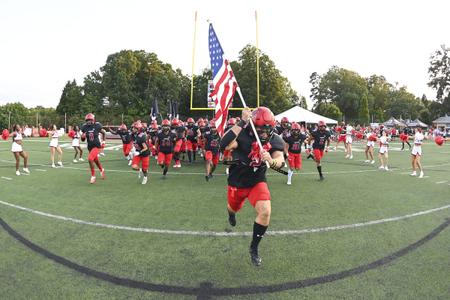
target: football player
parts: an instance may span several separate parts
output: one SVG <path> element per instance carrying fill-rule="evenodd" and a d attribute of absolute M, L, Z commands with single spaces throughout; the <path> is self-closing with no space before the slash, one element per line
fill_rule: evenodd
<path fill-rule="evenodd" d="M 220 149 L 220 137 L 218 133 L 216 128 L 215 121 L 211 119 L 209 128 L 210 127 L 211 131 L 204 136 L 205 142 L 205 157 L 206 173 L 205 177 L 206 181 L 213 177 L 213 172 L 214 172 L 219 161 Z"/>
<path fill-rule="evenodd" d="M 144 125 L 140 122 L 136 122 L 133 127 L 133 145 L 135 149 L 133 156 L 132 165 L 132 169 L 137 171 L 142 172 L 143 176 L 142 184 L 145 185 L 148 179 L 148 172 L 149 162 L 150 150 L 149 146 L 147 142 L 147 137 L 145 133 L 145 129 Z M 140 178 L 140 172 L 139 175 Z"/>
<path fill-rule="evenodd" d="M 131 150 L 133 145 L 132 140 L 132 133 L 130 132 L 125 124 L 122 124 L 117 131 L 112 130 L 114 129 L 109 129 L 112 134 L 116 134 L 119 135 L 122 141 L 123 145 L 123 154 L 128 161 L 128 165 L 132 165 L 132 155 L 130 155 Z"/>
<path fill-rule="evenodd" d="M 309 146 L 313 140 L 314 141 L 312 145 L 313 152 L 314 154 L 314 158 L 316 162 L 316 166 L 318 171 L 320 180 L 324 180 L 324 175 L 323 177 L 322 171 L 321 160 L 324 155 L 324 151 L 328 152 L 330 141 L 331 134 L 327 129 L 326 123 L 323 121 L 318 121 L 318 129 L 312 131 L 308 140 Z"/>
<path fill-rule="evenodd" d="M 165 178 L 173 156 L 173 153 L 176 140 L 176 135 L 172 132 L 170 127 L 171 125 L 169 120 L 166 119 L 162 121 L 161 129 L 158 133 L 155 146 L 158 152 L 158 160 L 157 158 L 158 163 L 163 169 L 163 178 Z"/>
<path fill-rule="evenodd" d="M 187 119 L 186 136 L 187 137 L 186 146 L 189 163 L 195 162 L 196 158 L 197 144 L 198 131 L 198 127 L 195 123 L 193 118 L 189 118 Z"/>
<path fill-rule="evenodd" d="M 86 123 L 81 127 L 82 135 L 82 141 L 87 140 L 87 146 L 89 153 L 88 160 L 91 172 L 91 176 L 90 183 L 93 184 L 96 182 L 95 171 L 95 166 L 96 164 L 101 174 L 101 178 L 105 180 L 105 170 L 102 166 L 99 160 L 98 155 L 102 145 L 106 139 L 106 132 L 103 127 L 100 123 L 95 121 L 95 116 L 91 112 L 85 116 Z M 99 135 L 102 135 L 102 142 L 100 142 Z"/>
<path fill-rule="evenodd" d="M 291 186 L 291 181 L 294 170 L 300 170 L 302 166 L 301 149 L 303 143 L 307 138 L 305 134 L 301 132 L 301 126 L 296 122 L 292 122 L 291 128 L 290 135 L 284 138 L 285 143 L 285 147 L 284 151 L 288 158 L 288 162 L 289 166 L 287 184 Z"/>

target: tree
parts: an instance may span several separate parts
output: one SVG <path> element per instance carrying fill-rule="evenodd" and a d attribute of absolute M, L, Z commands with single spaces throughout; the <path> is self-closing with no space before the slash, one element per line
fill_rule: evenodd
<path fill-rule="evenodd" d="M 82 91 L 82 87 L 78 86 L 75 79 L 72 81 L 68 81 L 64 88 L 61 96 L 60 101 L 56 109 L 57 112 L 62 115 L 65 113 L 72 114 L 77 114 L 80 110 L 80 104 L 83 99 Z"/>
<path fill-rule="evenodd" d="M 296 91 L 291 87 L 290 83 L 286 77 L 282 76 L 281 71 L 277 69 L 275 63 L 265 54 L 260 52 L 259 64 L 260 68 L 260 105 L 269 107 L 275 114 L 279 113 L 296 105 L 300 105 L 306 108 L 306 99 L 299 97 Z M 230 63 L 248 106 L 255 106 L 257 97 L 256 70 L 256 60 L 257 50 L 255 46 L 247 45 L 240 51 L 238 60 Z M 236 107 L 241 106 L 238 96 L 236 95 L 234 101 Z"/>
<path fill-rule="evenodd" d="M 338 107 L 335 105 L 336 104 L 323 102 L 316 106 L 316 107 L 314 111 L 318 114 L 322 115 L 326 117 L 334 119 L 339 121 L 342 120 L 342 113 Z"/>
<path fill-rule="evenodd" d="M 443 44 L 440 49 L 434 52 L 430 59 L 430 66 L 428 70 L 430 80 L 428 84 L 431 87 L 436 90 L 436 97 L 438 101 L 442 104 L 442 111 L 446 113 L 450 112 L 450 49 Z"/>
<path fill-rule="evenodd" d="M 311 93 L 311 98 L 315 101 L 314 108 L 316 108 L 322 103 L 333 103 L 339 108 L 347 120 L 360 121 L 367 122 L 369 118 L 368 103 L 368 94 L 367 83 L 365 79 L 355 72 L 334 66 L 333 65 L 326 74 L 322 76 L 315 72 L 310 77 L 310 83 L 312 84 Z"/>
<path fill-rule="evenodd" d="M 388 82 L 386 80 L 384 76 L 373 75 L 367 78 L 368 92 L 368 107 L 373 117 L 374 121 L 381 122 L 386 119 L 385 114 L 387 103 L 391 101 L 391 97 L 394 86 Z"/>

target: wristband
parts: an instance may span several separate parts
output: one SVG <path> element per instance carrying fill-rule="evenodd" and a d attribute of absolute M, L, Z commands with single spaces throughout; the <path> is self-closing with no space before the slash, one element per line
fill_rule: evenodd
<path fill-rule="evenodd" d="M 245 121 L 241 119 L 237 124 L 238 127 L 243 128 L 246 126 L 247 122 L 245 122 Z"/>

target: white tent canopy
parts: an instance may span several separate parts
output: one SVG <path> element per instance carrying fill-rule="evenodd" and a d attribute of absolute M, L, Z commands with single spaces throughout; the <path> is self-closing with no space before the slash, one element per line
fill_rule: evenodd
<path fill-rule="evenodd" d="M 287 117 L 288 118 L 290 122 L 303 122 L 313 124 L 317 123 L 321 120 L 327 123 L 328 124 L 337 124 L 338 122 L 337 121 L 320 115 L 300 107 L 301 106 L 294 106 L 288 110 L 281 113 L 275 116 L 275 119 L 280 122 L 283 117 Z"/>

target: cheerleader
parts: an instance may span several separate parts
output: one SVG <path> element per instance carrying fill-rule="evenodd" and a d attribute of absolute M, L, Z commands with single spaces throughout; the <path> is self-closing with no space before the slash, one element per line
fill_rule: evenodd
<path fill-rule="evenodd" d="M 20 126 L 21 125 L 17 125 L 17 124 L 13 126 L 12 140 L 13 140 L 11 151 L 13 154 L 15 158 L 16 162 L 16 175 L 20 177 L 21 174 L 19 170 L 20 161 L 20 157 L 22 157 L 24 161 L 23 168 L 23 172 L 27 174 L 31 174 L 28 168 L 28 156 L 27 152 L 23 151 L 22 141 L 23 139 L 22 134 L 22 130 Z"/>
<path fill-rule="evenodd" d="M 386 130 L 382 130 L 380 139 L 379 158 L 381 166 L 379 168 L 380 170 L 384 170 L 389 171 L 388 166 L 388 150 L 390 138 L 387 135 L 387 134 Z"/>
<path fill-rule="evenodd" d="M 80 146 L 80 139 L 81 135 L 80 134 L 80 130 L 79 126 L 75 125 L 74 128 L 73 132 L 71 133 L 72 141 L 72 147 L 74 148 L 75 152 L 74 158 L 73 161 L 75 163 L 79 161 L 81 162 L 84 161 L 82 157 L 83 151 L 81 147 Z M 77 157 L 79 154 L 79 158 L 77 161 Z"/>
<path fill-rule="evenodd" d="M 353 143 L 352 136 L 354 128 L 350 125 L 348 124 L 345 129 L 346 134 L 345 141 L 346 154 L 345 158 L 352 159 L 353 159 L 352 148 L 352 141 Z"/>
<path fill-rule="evenodd" d="M 419 178 L 423 178 L 424 174 L 421 162 L 422 149 L 421 147 L 423 142 L 424 136 L 420 127 L 416 127 L 415 131 L 414 142 L 414 146 L 412 147 L 411 156 L 412 167 L 413 171 L 410 175 L 413 176 L 417 176 L 416 170 L 418 167 L 420 171 Z"/>
<path fill-rule="evenodd" d="M 58 156 L 58 160 L 57 164 L 61 167 L 63 167 L 62 160 L 62 150 L 59 145 L 59 133 L 55 124 L 54 124 L 50 133 L 49 133 L 51 136 L 51 140 L 49 145 L 50 149 L 51 158 L 52 164 L 52 168 L 56 168 L 55 161 L 55 152 L 57 152 Z"/>
<path fill-rule="evenodd" d="M 368 126 L 366 134 L 367 142 L 366 146 L 365 153 L 366 158 L 365 163 L 369 163 L 373 164 L 375 163 L 374 158 L 374 147 L 376 139 L 377 139 L 370 126 L 369 128 Z M 369 158 L 370 155 L 370 160 Z"/>

